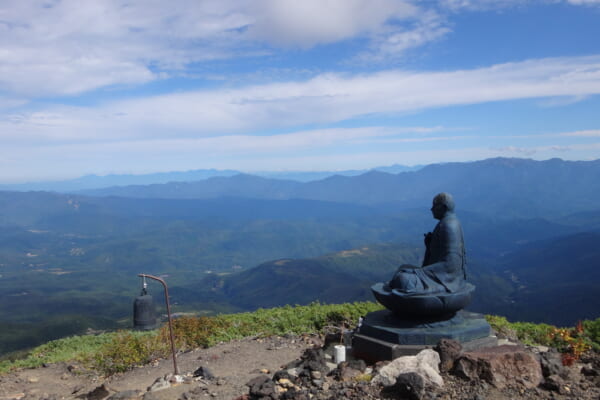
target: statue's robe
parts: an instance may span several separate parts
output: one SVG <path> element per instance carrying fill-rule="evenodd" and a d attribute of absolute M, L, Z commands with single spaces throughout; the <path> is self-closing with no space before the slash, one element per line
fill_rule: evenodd
<path fill-rule="evenodd" d="M 409 294 L 422 294 L 440 292 L 455 293 L 464 288 L 466 276 L 465 263 L 466 264 L 463 234 L 460 223 L 453 212 L 446 212 L 443 218 L 439 221 L 431 235 L 431 239 L 427 247 L 422 267 L 407 265 L 401 265 L 388 285 L 390 288 Z"/>

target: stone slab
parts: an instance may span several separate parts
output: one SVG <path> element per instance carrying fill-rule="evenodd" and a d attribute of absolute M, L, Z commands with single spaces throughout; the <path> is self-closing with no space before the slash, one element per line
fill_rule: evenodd
<path fill-rule="evenodd" d="M 371 363 L 388 360 L 392 360 L 402 356 L 415 355 L 424 349 L 433 348 L 435 345 L 399 345 L 359 334 L 354 334 L 352 341 L 352 353 L 355 358 L 359 358 Z M 465 351 L 471 351 L 484 348 L 497 346 L 498 340 L 495 335 L 460 343 Z"/>
<path fill-rule="evenodd" d="M 482 314 L 478 314 L 465 311 L 460 311 L 453 316 L 443 320 L 429 319 L 401 319 L 388 310 L 380 310 L 366 315 L 357 333 L 387 342 L 402 345 L 434 346 L 443 338 L 453 339 L 462 343 L 490 336 L 491 328 Z"/>
<path fill-rule="evenodd" d="M 435 318 L 407 319 L 401 319 L 387 309 L 367 314 L 363 319 L 362 324 L 353 337 L 352 342 L 353 352 L 356 357 L 371 361 L 389 360 L 406 355 L 414 355 L 424 349 L 434 347 L 443 338 L 453 339 L 461 343 L 464 349 L 468 351 L 484 347 L 489 347 L 497 345 L 497 338 L 492 335 L 491 327 L 482 315 L 465 311 L 461 311 L 444 319 Z"/>

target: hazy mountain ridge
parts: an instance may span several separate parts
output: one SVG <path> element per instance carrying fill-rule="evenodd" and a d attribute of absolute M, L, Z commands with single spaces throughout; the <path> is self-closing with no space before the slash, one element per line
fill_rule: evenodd
<path fill-rule="evenodd" d="M 160 185 L 111 188 L 81 192 L 93 196 L 116 196 L 146 198 L 150 197 L 173 198 L 206 198 L 228 196 L 239 196 L 264 199 L 304 199 L 379 206 L 385 204 L 403 208 L 422 207 L 430 202 L 433 194 L 443 191 L 451 192 L 460 208 L 485 214 L 514 217 L 525 216 L 567 215 L 576 212 L 597 209 L 596 195 L 600 192 L 600 161 L 565 161 L 557 159 L 538 161 L 519 159 L 496 158 L 476 162 L 436 164 L 426 166 L 419 170 L 395 174 L 373 171 L 357 176 L 332 176 L 322 180 L 303 183 L 240 175 L 227 178 L 221 177 L 183 184 L 175 183 Z"/>
<path fill-rule="evenodd" d="M 245 172 L 234 170 L 198 169 L 196 170 L 166 172 L 143 174 L 110 174 L 102 176 L 92 174 L 72 179 L 65 180 L 7 184 L 0 184 L 0 190 L 13 191 L 42 191 L 69 192 L 118 186 L 143 185 L 161 184 L 175 182 L 188 182 L 202 180 L 214 177 L 224 177 L 242 174 Z M 305 182 L 323 179 L 333 175 L 353 176 L 362 174 L 370 170 L 364 169 L 360 170 L 322 171 L 264 171 L 254 172 L 253 175 L 268 178 Z M 398 164 L 388 166 L 377 167 L 370 169 L 392 173 L 421 169 L 422 165 L 413 166 L 411 167 Z"/>

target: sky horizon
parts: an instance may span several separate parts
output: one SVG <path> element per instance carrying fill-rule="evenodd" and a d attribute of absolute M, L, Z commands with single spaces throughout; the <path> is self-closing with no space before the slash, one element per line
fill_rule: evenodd
<path fill-rule="evenodd" d="M 204 0 L 144 1 L 104 0 L 86 3 L 73 0 L 7 1 L 0 3 L 0 184 L 76 178 L 84 175 L 134 174 L 205 169 L 230 169 L 244 171 L 310 171 L 364 169 L 395 164 L 414 165 L 505 157 L 576 160 L 600 159 L 600 0 L 302 0 Z"/>

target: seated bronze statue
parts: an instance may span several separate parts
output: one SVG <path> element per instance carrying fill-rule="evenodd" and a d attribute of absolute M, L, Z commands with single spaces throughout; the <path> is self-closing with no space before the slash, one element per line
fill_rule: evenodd
<path fill-rule="evenodd" d="M 434 230 L 425 235 L 425 245 L 426 249 L 423 263 L 420 267 L 407 264 L 400 266 L 390 281 L 386 284 L 380 283 L 373 286 L 372 290 L 377 300 L 389 309 L 400 315 L 427 315 L 452 314 L 466 306 L 469 302 L 474 286 L 466 282 L 465 252 L 462 228 L 454 212 L 454 202 L 452 196 L 447 193 L 440 193 L 434 197 L 431 210 L 434 218 L 439 220 Z"/>

